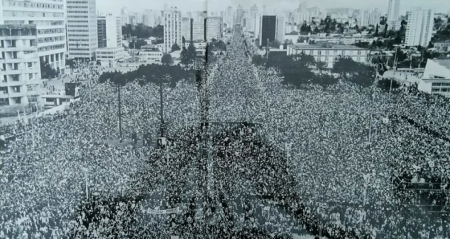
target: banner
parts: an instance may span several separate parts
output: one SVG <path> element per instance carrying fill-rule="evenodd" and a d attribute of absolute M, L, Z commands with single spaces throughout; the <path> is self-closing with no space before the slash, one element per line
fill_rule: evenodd
<path fill-rule="evenodd" d="M 170 214 L 179 213 L 182 211 L 178 208 L 171 208 L 173 209 L 161 210 L 155 210 L 149 209 L 148 208 L 147 213 L 157 215 Z"/>

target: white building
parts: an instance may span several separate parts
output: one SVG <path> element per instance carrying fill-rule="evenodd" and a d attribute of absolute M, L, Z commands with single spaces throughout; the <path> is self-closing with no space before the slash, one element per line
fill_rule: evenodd
<path fill-rule="evenodd" d="M 154 27 L 156 26 L 156 23 L 157 17 L 154 11 L 150 10 L 145 10 L 143 16 L 143 24 L 147 26 Z"/>
<path fill-rule="evenodd" d="M 191 18 L 187 17 L 183 17 L 182 19 L 181 28 L 181 36 L 184 37 L 185 41 L 188 42 L 192 41 L 192 34 L 191 36 L 192 30 L 192 24 L 193 20 Z"/>
<path fill-rule="evenodd" d="M 311 21 L 311 16 L 310 12 L 304 9 L 301 9 L 295 13 L 294 20 L 297 25 L 301 25 L 305 22 L 309 24 Z"/>
<path fill-rule="evenodd" d="M 122 35 L 121 18 L 116 16 L 109 14 L 105 16 L 97 16 L 98 42 L 98 48 L 113 47 L 122 47 Z"/>
<path fill-rule="evenodd" d="M 96 0 L 85 0 L 81 1 L 75 0 L 67 0 L 67 26 L 68 46 L 68 54 L 69 58 L 88 60 L 95 58 L 95 52 L 98 47 L 98 41 L 97 36 L 98 32 L 97 27 Z"/>
<path fill-rule="evenodd" d="M 287 50 L 287 55 L 297 55 L 303 53 L 308 55 L 312 55 L 318 61 L 326 62 L 328 67 L 331 68 L 333 65 L 335 59 L 340 56 L 351 57 L 354 61 L 362 63 L 367 63 L 367 55 L 369 51 L 368 49 L 361 48 L 349 45 L 342 45 L 322 44 L 324 45 L 316 44 L 312 45 L 308 44 L 299 44 L 295 45 L 288 45 Z"/>
<path fill-rule="evenodd" d="M 389 0 L 389 4 L 388 8 L 387 19 L 388 22 L 394 21 L 398 21 L 399 19 L 400 4 L 400 0 Z"/>
<path fill-rule="evenodd" d="M 211 41 L 213 38 L 217 40 L 220 40 L 218 39 L 222 38 L 223 26 L 223 21 L 222 17 L 216 16 L 214 17 L 208 17 L 206 21 L 206 35 L 207 41 Z"/>
<path fill-rule="evenodd" d="M 37 40 L 38 54 L 42 62 L 47 61 L 54 69 L 64 73 L 65 65 L 66 41 L 64 1 L 33 0 L 23 1 L 3 1 L 0 4 L 0 24 L 35 24 L 37 29 Z"/>
<path fill-rule="evenodd" d="M 147 64 L 160 64 L 163 54 L 159 49 L 155 48 L 151 49 L 147 49 L 140 51 L 139 52 L 139 57 L 141 61 L 141 62 L 145 62 Z"/>
<path fill-rule="evenodd" d="M 433 59 L 428 59 L 426 67 L 423 76 L 418 85 L 418 90 L 426 92 L 432 94 L 440 94 L 450 98 L 450 59 L 441 60 Z"/>
<path fill-rule="evenodd" d="M 0 25 L 0 39 L 1 45 L 0 50 L 2 63 L 0 67 L 0 106 L 25 105 L 29 103 L 37 103 L 38 96 L 40 95 L 39 90 L 41 81 L 40 78 L 40 67 L 37 41 L 38 41 L 36 25 L 32 24 L 20 25 L 18 24 L 14 25 Z"/>
<path fill-rule="evenodd" d="M 98 49 L 96 49 L 96 60 L 100 61 L 103 66 L 110 64 L 112 67 L 117 62 L 125 57 L 125 51 L 122 45 L 122 36 L 121 17 L 117 17 L 111 14 L 104 16 L 98 16 L 97 21 L 98 37 Z"/>
<path fill-rule="evenodd" d="M 172 48 L 172 47 L 175 43 L 179 46 L 181 47 L 182 45 L 181 25 L 182 19 L 182 15 L 180 11 L 175 7 L 173 7 L 168 10 L 164 11 L 164 20 L 163 18 L 164 26 L 164 52 L 170 52 Z"/>
<path fill-rule="evenodd" d="M 232 26 L 234 21 L 234 15 L 233 8 L 230 6 L 227 7 L 226 16 L 226 23 L 228 27 Z"/>
<path fill-rule="evenodd" d="M 205 27 L 204 22 L 203 20 L 199 21 L 194 21 L 192 25 L 192 35 L 193 41 L 203 41 L 205 40 L 205 36 L 204 27 Z"/>
<path fill-rule="evenodd" d="M 121 17 L 122 21 L 121 25 L 125 25 L 130 24 L 130 20 L 128 10 L 126 7 L 123 7 L 121 10 Z"/>
<path fill-rule="evenodd" d="M 434 11 L 429 9 L 430 10 L 424 10 L 418 9 L 413 11 L 408 12 L 407 17 L 408 17 L 405 41 L 406 46 L 427 46 L 431 40 L 434 22 Z"/>
<path fill-rule="evenodd" d="M 285 31 L 286 23 L 283 16 L 277 16 L 277 21 L 276 36 L 276 40 L 280 42 L 281 43 L 283 43 L 285 34 Z"/>

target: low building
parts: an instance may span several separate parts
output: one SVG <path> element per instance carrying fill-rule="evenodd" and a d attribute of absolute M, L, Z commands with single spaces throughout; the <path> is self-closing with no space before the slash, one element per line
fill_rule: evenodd
<path fill-rule="evenodd" d="M 100 62 L 102 66 L 108 66 L 106 65 L 112 66 L 116 66 L 117 62 L 125 58 L 125 52 L 123 47 L 116 47 L 112 48 L 101 48 L 96 50 L 96 60 Z"/>
<path fill-rule="evenodd" d="M 438 42 L 434 43 L 434 47 L 432 48 L 435 48 L 437 52 L 442 52 L 440 53 L 449 52 L 450 50 L 450 41 L 446 41 L 442 42 Z"/>
<path fill-rule="evenodd" d="M 0 66 L 0 106 L 27 105 L 33 103 L 37 103 L 37 99 L 39 95 L 39 89 L 41 84 L 40 75 L 40 66 L 37 43 L 37 32 L 36 25 L 32 24 L 22 25 L 17 25 L 0 25 L 0 58 L 2 64 Z"/>
<path fill-rule="evenodd" d="M 150 49 L 145 49 L 139 52 L 139 57 L 142 63 L 143 62 L 144 62 L 148 64 L 157 64 L 161 63 L 161 61 L 163 54 L 160 50 L 155 47 L 155 48 Z"/>
<path fill-rule="evenodd" d="M 289 45 L 287 48 L 287 55 L 297 55 L 303 53 L 307 55 L 312 55 L 318 61 L 327 62 L 329 68 L 331 68 L 336 58 L 340 56 L 346 57 L 350 57 L 356 62 L 367 63 L 368 55 L 369 51 L 370 50 L 350 45 L 345 45 L 323 44 L 298 44 L 294 45 Z"/>
<path fill-rule="evenodd" d="M 450 59 L 441 60 L 435 59 L 428 59 L 426 67 L 423 76 L 418 85 L 418 90 L 432 94 L 440 94 L 450 98 Z"/>

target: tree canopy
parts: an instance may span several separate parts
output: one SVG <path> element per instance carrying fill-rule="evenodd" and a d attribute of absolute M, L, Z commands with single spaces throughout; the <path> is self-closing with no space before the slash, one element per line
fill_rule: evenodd
<path fill-rule="evenodd" d="M 161 62 L 163 63 L 161 64 L 169 65 L 173 64 L 173 60 L 171 55 L 167 53 L 165 53 L 162 57 Z"/>
<path fill-rule="evenodd" d="M 138 40 L 136 41 L 134 40 L 129 43 L 129 48 L 132 49 L 141 49 L 141 47 L 147 45 L 147 42 L 143 40 Z"/>
<path fill-rule="evenodd" d="M 334 66 L 333 64 L 332 72 L 340 75 L 343 80 L 356 84 L 363 87 L 368 87 L 373 85 L 374 83 L 376 73 L 375 69 L 371 66 L 362 63 L 356 62 L 350 57 L 338 57 L 335 61 Z"/>
<path fill-rule="evenodd" d="M 122 34 L 126 36 L 135 36 L 138 38 L 147 38 L 151 37 L 162 38 L 164 37 L 164 28 L 162 25 L 158 25 L 154 28 L 147 26 L 143 24 L 139 24 L 135 26 L 134 26 L 130 24 L 125 24 L 127 25 L 122 26 Z"/>
<path fill-rule="evenodd" d="M 153 64 L 147 65 L 142 65 L 134 71 L 124 73 L 116 71 L 114 72 L 104 72 L 99 78 L 99 83 L 106 83 L 108 80 L 112 83 L 117 84 L 124 85 L 129 82 L 137 81 L 139 84 L 144 85 L 148 83 L 159 83 L 159 81 L 163 76 L 168 75 L 172 78 L 170 82 L 171 87 L 175 87 L 177 82 L 183 79 L 190 79 L 191 75 L 193 71 L 183 69 L 182 67 L 177 65 L 176 66 Z"/>

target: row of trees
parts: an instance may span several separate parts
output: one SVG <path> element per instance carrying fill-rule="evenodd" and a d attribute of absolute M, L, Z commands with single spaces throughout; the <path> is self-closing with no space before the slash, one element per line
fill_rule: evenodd
<path fill-rule="evenodd" d="M 50 66 L 51 65 L 47 62 L 49 61 L 43 61 L 41 58 L 40 62 L 41 78 L 44 79 L 52 79 L 58 76 L 59 76 L 59 67 L 58 70 L 57 70 Z"/>
<path fill-rule="evenodd" d="M 170 83 L 169 81 L 171 87 L 175 87 L 176 83 L 184 79 L 193 79 L 193 71 L 183 69 L 181 66 L 177 65 L 174 66 L 168 65 L 148 64 L 150 65 L 142 65 L 134 71 L 124 73 L 116 71 L 114 72 L 106 72 L 102 74 L 99 78 L 99 83 L 105 83 L 108 81 L 115 84 L 124 85 L 130 82 L 138 81 L 139 85 L 144 85 L 150 83 L 159 83 L 166 75 L 170 76 Z"/>
<path fill-rule="evenodd" d="M 127 46 L 131 49 L 141 49 L 141 47 L 147 45 L 147 42 L 144 40 L 138 39 L 140 40 L 133 40 L 129 42 L 129 46 Z"/>
<path fill-rule="evenodd" d="M 356 84 L 364 87 L 368 87 L 374 84 L 376 73 L 373 67 L 357 62 L 353 61 L 353 59 L 348 57 L 341 57 L 336 59 L 332 69 L 328 71 L 326 62 L 316 61 L 313 56 L 304 54 L 287 56 L 281 55 L 275 55 L 271 56 L 267 59 L 259 55 L 255 55 L 252 60 L 254 64 L 268 68 L 272 67 L 278 70 L 278 71 L 284 79 L 283 83 L 287 85 L 291 85 L 297 88 L 307 84 L 316 84 L 324 87 L 338 83 L 338 79 L 331 74 L 330 73 L 338 74 L 342 80 Z"/>
<path fill-rule="evenodd" d="M 127 37 L 131 36 L 135 36 L 142 39 L 143 38 L 145 39 L 151 37 L 159 38 L 163 38 L 164 36 L 164 28 L 162 25 L 158 25 L 155 27 L 151 27 L 141 24 L 139 24 L 135 26 L 130 24 L 125 24 L 127 25 L 122 26 L 122 34 L 126 36 Z"/>

